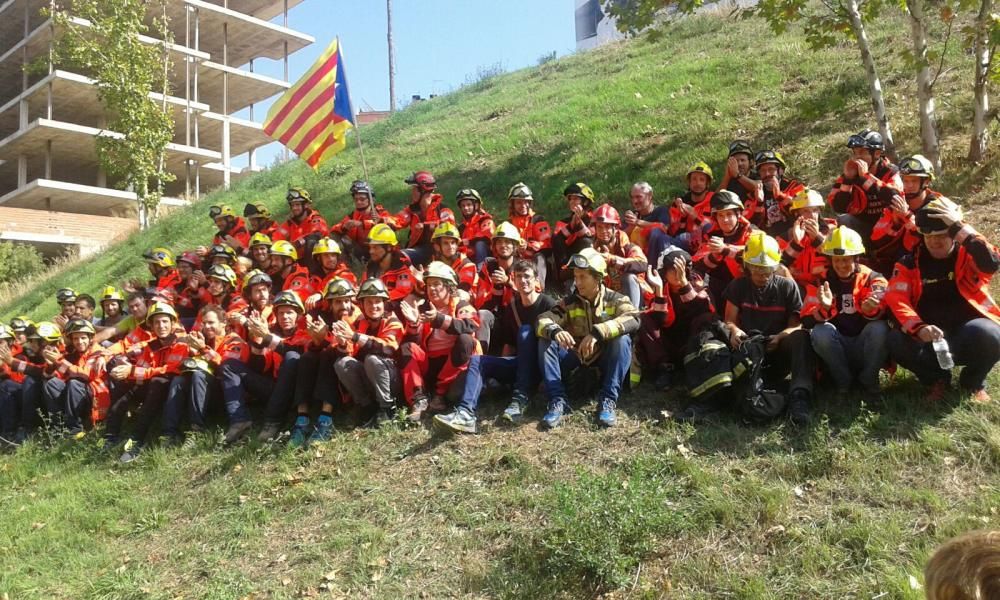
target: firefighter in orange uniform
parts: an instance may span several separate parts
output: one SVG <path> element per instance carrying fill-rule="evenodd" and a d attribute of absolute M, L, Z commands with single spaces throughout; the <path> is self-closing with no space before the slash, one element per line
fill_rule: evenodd
<path fill-rule="evenodd" d="M 477 190 L 469 188 L 463 188 L 456 194 L 456 201 L 463 220 L 457 225 L 461 235 L 461 244 L 464 251 L 478 268 L 489 255 L 490 243 L 495 226 L 492 215 L 483 209 L 481 196 Z"/>
<path fill-rule="evenodd" d="M 547 279 L 547 265 L 546 260 L 551 251 L 551 229 L 544 217 L 535 214 L 532 208 L 533 202 L 533 195 L 531 190 L 526 184 L 519 182 L 511 187 L 508 193 L 509 215 L 509 222 L 517 228 L 523 243 L 517 250 L 517 257 L 532 262 L 535 266 L 539 280 L 544 289 Z"/>

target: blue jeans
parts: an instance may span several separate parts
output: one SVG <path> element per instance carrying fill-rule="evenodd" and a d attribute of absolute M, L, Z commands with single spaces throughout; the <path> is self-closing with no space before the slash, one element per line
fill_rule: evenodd
<path fill-rule="evenodd" d="M 664 249 L 670 246 L 675 246 L 687 252 L 690 252 L 690 234 L 686 232 L 681 233 L 677 236 L 672 236 L 660 229 L 655 229 L 649 234 L 647 242 L 648 262 L 654 269 L 658 267 L 657 262 Z"/>
<path fill-rule="evenodd" d="M 218 375 L 222 382 L 223 396 L 227 418 L 230 425 L 252 420 L 243 399 L 244 390 L 257 399 L 266 400 L 265 419 L 271 422 L 280 422 L 284 419 L 294 395 L 298 364 L 300 356 L 298 352 L 288 351 L 284 356 L 276 378 L 255 372 L 242 362 L 232 359 L 223 362 Z"/>
<path fill-rule="evenodd" d="M 602 377 L 600 397 L 617 403 L 623 381 L 628 373 L 631 361 L 632 343 L 630 336 L 624 335 L 609 341 L 599 342 L 598 349 L 601 353 L 595 364 L 599 367 Z M 538 348 L 541 372 L 547 396 L 550 402 L 558 399 L 567 400 L 562 375 L 581 365 L 579 357 L 576 353 L 563 348 L 553 340 L 541 339 Z"/>
<path fill-rule="evenodd" d="M 19 408 L 21 403 L 21 384 L 14 381 L 8 378 L 0 381 L 0 432 L 7 433 L 11 433 L 15 431 L 20 423 L 18 417 Z"/>
<path fill-rule="evenodd" d="M 487 257 L 491 256 L 490 242 L 484 239 L 481 239 L 473 241 L 472 246 L 474 253 L 473 261 L 479 269 Z"/>
<path fill-rule="evenodd" d="M 888 351 L 887 336 L 889 329 L 887 322 L 882 320 L 868 322 L 859 335 L 853 337 L 843 336 L 832 323 L 820 323 L 811 330 L 811 342 L 815 352 L 825 364 L 830 375 L 839 391 L 849 391 L 855 376 L 865 392 L 877 392 L 879 388 L 879 371 L 888 359 Z"/>
<path fill-rule="evenodd" d="M 632 273 L 621 274 L 620 280 L 621 284 L 621 293 L 628 297 L 633 306 L 637 308 L 641 308 L 642 296 L 642 289 L 639 283 L 637 275 Z"/>
<path fill-rule="evenodd" d="M 985 386 L 986 379 L 993 367 L 1000 359 L 1000 326 L 989 319 L 982 317 L 970 321 L 945 335 L 955 364 L 964 366 L 959 379 L 960 386 L 965 390 L 977 391 Z M 939 381 L 950 382 L 952 372 L 940 369 L 931 343 L 925 343 L 899 330 L 895 329 L 889 332 L 888 343 L 890 354 L 898 364 L 914 373 L 923 385 L 929 385 Z"/>
<path fill-rule="evenodd" d="M 42 408 L 42 390 L 44 382 L 32 376 L 26 376 L 21 385 L 20 410 L 20 420 L 21 426 L 29 430 L 33 429 L 42 423 L 39 412 Z"/>
<path fill-rule="evenodd" d="M 211 384 L 215 382 L 212 376 L 200 370 L 184 373 L 174 377 L 171 381 L 164 409 L 162 433 L 169 436 L 174 436 L 179 433 L 181 421 L 186 410 L 191 428 L 197 430 L 204 430 L 206 425 L 206 411 L 212 391 Z"/>
<path fill-rule="evenodd" d="M 484 380 L 493 378 L 502 383 L 513 383 L 515 396 L 519 395 L 526 399 L 530 397 L 533 390 L 537 387 L 540 377 L 538 366 L 538 351 L 539 345 L 532 326 L 523 324 L 518 331 L 517 348 L 516 355 L 502 357 L 483 355 L 472 357 L 467 370 L 463 393 L 458 406 L 476 414 Z"/>
<path fill-rule="evenodd" d="M 71 379 L 66 381 L 56 378 L 52 378 L 46 382 L 42 392 L 46 405 L 50 411 L 57 406 L 61 407 L 60 412 L 64 413 L 66 428 L 74 432 L 82 430 L 84 421 L 89 418 L 93 399 L 87 383 L 79 379 Z"/>

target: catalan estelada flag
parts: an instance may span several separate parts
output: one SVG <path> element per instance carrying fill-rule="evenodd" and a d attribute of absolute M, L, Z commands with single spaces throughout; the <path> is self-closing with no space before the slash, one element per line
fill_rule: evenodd
<path fill-rule="evenodd" d="M 303 76 L 271 106 L 264 123 L 264 131 L 275 140 L 279 141 L 315 169 L 324 161 L 346 147 L 346 132 L 355 126 L 354 112 L 350 100 L 344 66 L 338 38 L 334 41 Z"/>

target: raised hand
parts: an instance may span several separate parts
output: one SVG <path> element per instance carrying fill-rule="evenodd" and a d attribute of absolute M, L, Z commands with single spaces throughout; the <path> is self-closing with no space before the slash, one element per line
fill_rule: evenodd
<path fill-rule="evenodd" d="M 416 324 L 420 319 L 420 312 L 415 302 L 412 302 L 404 299 L 400 304 L 400 310 L 401 314 L 406 321 L 412 324 Z"/>
<path fill-rule="evenodd" d="M 819 301 L 824 308 L 829 309 L 832 307 L 834 299 L 833 293 L 828 282 L 824 281 L 817 291 Z"/>
<path fill-rule="evenodd" d="M 663 279 L 652 265 L 647 268 L 646 280 L 652 288 L 655 296 L 662 296 L 663 290 Z"/>

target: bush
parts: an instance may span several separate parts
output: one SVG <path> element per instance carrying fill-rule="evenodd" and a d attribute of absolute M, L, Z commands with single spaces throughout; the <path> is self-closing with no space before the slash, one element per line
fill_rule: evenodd
<path fill-rule="evenodd" d="M 25 278 L 29 275 L 37 273 L 44 269 L 42 257 L 36 249 L 30 246 L 11 242 L 0 242 L 0 284 L 10 284 Z"/>

